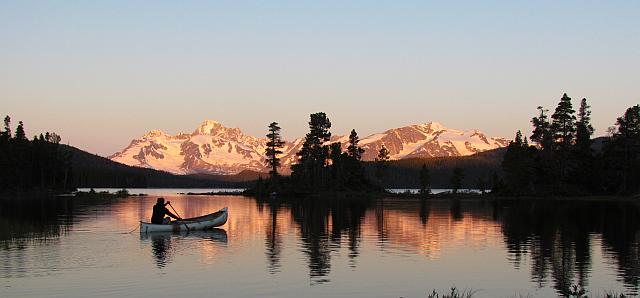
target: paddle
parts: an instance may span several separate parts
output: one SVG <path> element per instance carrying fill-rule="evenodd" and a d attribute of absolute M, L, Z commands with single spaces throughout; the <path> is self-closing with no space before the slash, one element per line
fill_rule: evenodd
<path fill-rule="evenodd" d="M 170 201 L 168 204 L 174 212 L 178 217 L 182 218 L 175 209 L 170 203 Z M 190 228 L 188 227 L 186 223 L 184 223 L 184 225 L 188 232 L 190 232 Z"/>

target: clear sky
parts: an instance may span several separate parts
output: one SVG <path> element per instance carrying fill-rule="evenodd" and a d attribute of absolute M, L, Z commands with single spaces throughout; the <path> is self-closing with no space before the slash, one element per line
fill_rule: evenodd
<path fill-rule="evenodd" d="M 325 111 L 333 123 L 333 134 L 344 134 L 354 127 L 361 136 L 410 124 L 437 121 L 451 128 L 468 129 L 477 128 L 493 136 L 512 137 L 517 128 L 530 135 L 530 120 L 539 104 L 553 110 L 564 92 L 573 98 L 575 107 L 584 96 L 592 106 L 596 135 L 602 135 L 628 107 L 640 103 L 640 1 L 204 1 L 0 1 L 0 113 L 12 115 L 13 121 L 24 120 L 29 136 L 47 130 L 61 134 L 64 142 L 100 155 L 110 155 L 150 129 L 161 129 L 169 133 L 190 132 L 205 119 L 214 119 L 252 135 L 263 136 L 270 121 L 279 122 L 287 139 L 305 135 L 309 113 Z"/>

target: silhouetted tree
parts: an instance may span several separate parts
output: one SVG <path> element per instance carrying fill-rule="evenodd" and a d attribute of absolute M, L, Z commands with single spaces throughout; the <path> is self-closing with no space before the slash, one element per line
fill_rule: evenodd
<path fill-rule="evenodd" d="M 28 190 L 36 188 L 44 190 L 56 190 L 69 189 L 68 178 L 71 171 L 71 155 L 65 152 L 60 152 L 59 147 L 60 138 L 56 133 L 46 134 L 52 136 L 48 142 L 43 134 L 35 135 L 32 141 L 27 139 L 24 128 L 24 124 L 21 120 L 16 128 L 14 136 L 11 136 L 10 117 L 6 116 L 4 121 L 5 127 L 0 138 L 0 168 L 4 169 L 0 173 L 0 191 L 5 192 Z"/>
<path fill-rule="evenodd" d="M 587 103 L 586 98 L 583 98 L 580 105 L 578 112 L 578 118 L 576 124 L 576 145 L 580 151 L 585 152 L 590 150 L 591 142 L 591 136 L 594 132 L 594 128 L 592 126 L 590 122 L 590 116 L 591 114 L 590 107 Z"/>
<path fill-rule="evenodd" d="M 530 138 L 533 142 L 537 143 L 539 147 L 543 150 L 552 150 L 553 139 L 551 125 L 548 120 L 548 116 L 545 114 L 549 111 L 540 106 L 537 108 L 539 111 L 539 116 L 532 118 L 531 122 L 532 122 L 534 128 L 532 134 Z"/>
<path fill-rule="evenodd" d="M 554 151 L 555 147 L 553 138 L 554 134 L 551 123 L 549 123 L 547 114 L 549 112 L 540 105 L 537 109 L 539 110 L 539 116 L 532 118 L 533 130 L 530 139 L 537 144 L 540 149 L 540 152 L 536 152 L 534 160 L 536 175 L 535 184 L 539 185 L 545 191 L 552 191 L 556 188 L 559 181 L 557 166 L 557 162 L 553 159 L 555 158 Z"/>
<path fill-rule="evenodd" d="M 352 129 L 352 130 L 349 137 L 349 145 L 347 148 L 347 152 L 350 157 L 356 160 L 360 161 L 362 156 L 362 152 L 363 154 L 365 150 L 358 146 L 359 138 L 355 129 Z"/>
<path fill-rule="evenodd" d="M 424 162 L 419 173 L 420 177 L 420 193 L 425 194 L 430 194 L 431 192 L 431 178 L 430 173 L 425 163 L 424 165 Z"/>
<path fill-rule="evenodd" d="M 12 137 L 10 125 L 11 120 L 9 116 L 7 115 L 4 119 L 4 129 L 0 134 L 0 140 L 7 141 Z"/>
<path fill-rule="evenodd" d="M 19 123 L 16 129 L 16 130 L 14 138 L 18 141 L 27 141 L 27 138 L 24 129 L 24 125 L 22 121 L 19 121 Z"/>
<path fill-rule="evenodd" d="M 331 178 L 335 187 L 336 188 L 340 189 L 344 187 L 345 180 L 344 177 L 344 171 L 345 173 L 342 146 L 340 142 L 335 142 L 330 144 L 330 151 L 329 156 L 331 160 Z"/>
<path fill-rule="evenodd" d="M 591 136 L 593 134 L 594 130 L 590 122 L 590 117 L 591 113 L 586 98 L 582 98 L 578 111 L 578 115 L 576 123 L 576 140 L 571 160 L 575 160 L 576 165 L 573 169 L 569 176 L 569 182 L 583 190 L 589 190 L 593 191 L 599 183 L 594 172 L 596 171 L 594 161 L 593 153 L 591 147 L 592 143 Z"/>
<path fill-rule="evenodd" d="M 315 189 L 326 186 L 326 180 L 324 171 L 324 167 L 327 161 L 329 152 L 329 146 L 323 143 L 329 141 L 331 134 L 329 130 L 331 127 L 331 123 L 324 112 L 310 114 L 309 128 L 310 132 L 306 134 L 302 148 L 297 154 L 299 161 L 292 166 L 292 179 L 294 179 L 304 187 Z"/>
<path fill-rule="evenodd" d="M 505 173 L 507 191 L 512 194 L 521 194 L 533 192 L 533 175 L 534 171 L 533 164 L 533 155 L 535 151 L 534 147 L 530 149 L 525 137 L 523 141 L 521 130 L 518 130 L 514 139 L 508 146 L 502 163 L 502 167 Z"/>
<path fill-rule="evenodd" d="M 376 170 L 375 174 L 377 179 L 381 182 L 385 175 L 386 170 L 387 166 L 387 162 L 390 158 L 388 149 L 383 144 L 381 147 L 375 160 L 376 164 Z"/>
<path fill-rule="evenodd" d="M 565 150 L 569 148 L 574 140 L 576 127 L 575 124 L 576 121 L 575 112 L 572 107 L 571 98 L 565 93 L 558 104 L 553 115 L 551 116 L 552 122 L 553 137 L 555 142 L 561 150 Z"/>
<path fill-rule="evenodd" d="M 629 139 L 636 140 L 640 138 L 640 105 L 636 105 L 627 109 L 625 113 L 622 117 L 617 117 L 617 131 L 619 136 Z"/>
<path fill-rule="evenodd" d="M 610 180 L 607 182 L 609 190 L 619 193 L 632 193 L 640 190 L 640 105 L 629 107 L 622 117 L 617 118 L 617 132 L 613 137 L 610 143 L 606 146 L 604 154 L 604 163 L 608 166 L 607 170 L 611 174 L 604 176 Z"/>
<path fill-rule="evenodd" d="M 462 182 L 464 177 L 464 172 L 462 168 L 456 167 L 458 168 L 454 168 L 451 179 L 452 191 L 455 195 L 458 191 L 462 186 Z"/>
<path fill-rule="evenodd" d="M 284 142 L 281 138 L 280 133 L 281 128 L 279 127 L 277 122 L 272 122 L 269 126 L 269 133 L 266 135 L 268 139 L 267 144 L 266 142 L 267 147 L 265 151 L 267 158 L 266 162 L 271 169 L 269 173 L 274 180 L 278 176 L 278 172 L 277 170 L 280 165 L 280 158 L 277 156 L 283 152 L 280 149 L 284 147 Z"/>

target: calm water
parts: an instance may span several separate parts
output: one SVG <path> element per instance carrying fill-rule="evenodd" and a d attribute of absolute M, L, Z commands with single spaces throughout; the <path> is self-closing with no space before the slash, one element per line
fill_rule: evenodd
<path fill-rule="evenodd" d="M 139 219 L 148 219 L 155 197 L 122 199 L 98 203 L 71 199 L 60 199 L 19 204 L 3 202 L 0 211 L 0 297 L 177 296 L 257 297 L 423 297 L 434 288 L 442 291 L 452 286 L 476 290 L 476 297 L 511 297 L 528 294 L 533 297 L 554 297 L 572 284 L 582 284 L 594 295 L 608 290 L 636 294 L 639 286 L 640 266 L 640 206 L 636 203 L 565 202 L 523 201 L 516 202 L 440 201 L 399 201 L 395 199 L 350 201 L 262 202 L 249 198 L 226 196 L 166 196 L 183 217 L 202 215 L 228 206 L 230 215 L 228 223 L 218 230 L 185 234 L 164 234 L 142 235 L 135 229 Z"/>

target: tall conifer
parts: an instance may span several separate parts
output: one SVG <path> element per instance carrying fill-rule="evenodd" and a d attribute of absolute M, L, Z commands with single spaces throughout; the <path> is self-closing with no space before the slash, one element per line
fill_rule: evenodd
<path fill-rule="evenodd" d="M 284 147 L 284 142 L 281 138 L 280 133 L 281 128 L 279 127 L 277 122 L 272 122 L 269 126 L 269 133 L 266 135 L 268 139 L 267 143 L 267 147 L 265 153 L 267 158 L 266 162 L 271 168 L 269 173 L 273 179 L 278 176 L 278 168 L 280 165 L 280 158 L 277 156 L 283 152 L 280 149 Z"/>
<path fill-rule="evenodd" d="M 347 151 L 348 155 L 356 160 L 361 160 L 362 154 L 365 150 L 358 146 L 359 138 L 355 129 L 352 129 L 352 130 L 349 137 L 349 145 L 347 149 Z"/>
<path fill-rule="evenodd" d="M 574 140 L 576 128 L 575 123 L 576 122 L 575 111 L 572 106 L 571 99 L 565 92 L 557 106 L 553 115 L 551 116 L 552 120 L 552 127 L 554 142 L 558 145 L 560 149 L 568 149 Z"/>
<path fill-rule="evenodd" d="M 590 122 L 590 116 L 591 114 L 590 107 L 587 103 L 586 98 L 582 98 L 580 106 L 578 112 L 578 118 L 576 124 L 576 145 L 580 148 L 588 148 L 591 144 L 591 136 L 594 131 L 594 129 Z"/>

